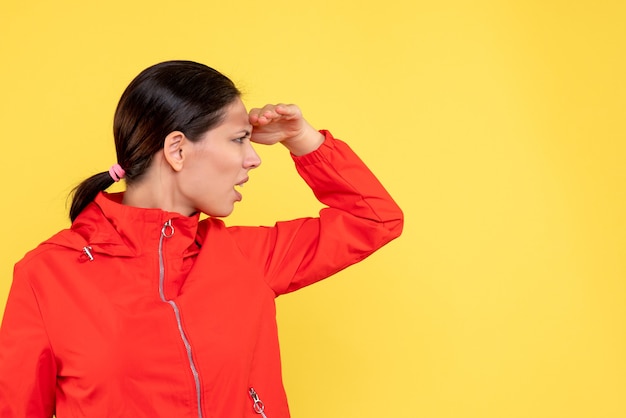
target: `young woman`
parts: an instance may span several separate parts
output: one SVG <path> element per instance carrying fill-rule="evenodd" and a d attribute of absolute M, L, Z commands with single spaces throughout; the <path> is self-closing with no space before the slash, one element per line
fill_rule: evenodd
<path fill-rule="evenodd" d="M 72 224 L 27 254 L 17 265 L 0 332 L 0 417 L 208 417 L 290 417 L 282 382 L 274 299 L 327 277 L 364 258 L 402 233 L 403 213 L 373 175 L 345 143 L 309 126 L 296 105 L 270 105 L 247 112 L 232 81 L 203 64 L 186 61 L 169 61 L 152 66 L 137 76 L 123 93 L 115 115 L 114 128 L 117 162 L 111 169 L 87 179 L 76 188 L 70 212 Z M 227 227 L 219 218 L 230 214 L 250 171 L 262 162 L 250 143 L 282 144 L 290 151 L 298 172 L 325 206 L 318 217 L 279 222 L 274 227 Z M 124 177 L 127 191 L 116 194 L 103 191 Z M 200 212 L 210 216 L 199 222 Z"/>

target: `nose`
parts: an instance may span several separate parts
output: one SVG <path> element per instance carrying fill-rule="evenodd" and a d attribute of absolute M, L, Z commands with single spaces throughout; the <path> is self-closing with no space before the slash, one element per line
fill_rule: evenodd
<path fill-rule="evenodd" d="M 248 144 L 248 151 L 246 154 L 244 161 L 244 167 L 248 169 L 252 169 L 258 167 L 261 163 L 261 159 L 254 148 L 251 144 Z"/>

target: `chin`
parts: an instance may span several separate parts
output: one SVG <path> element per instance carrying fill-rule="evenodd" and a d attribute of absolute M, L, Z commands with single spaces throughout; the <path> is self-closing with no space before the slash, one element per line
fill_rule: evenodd
<path fill-rule="evenodd" d="M 202 210 L 202 212 L 212 217 L 226 217 L 233 213 L 234 207 L 230 207 L 232 208 L 224 208 L 220 210 L 216 210 L 215 208 L 211 210 Z"/>

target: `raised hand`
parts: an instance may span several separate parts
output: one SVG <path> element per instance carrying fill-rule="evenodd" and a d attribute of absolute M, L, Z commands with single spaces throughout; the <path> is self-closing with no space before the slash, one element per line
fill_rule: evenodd
<path fill-rule="evenodd" d="M 261 108 L 254 108 L 249 111 L 249 121 L 253 127 L 251 141 L 261 144 L 272 145 L 280 142 L 285 146 L 295 155 L 303 155 L 313 151 L 319 147 L 324 140 L 324 136 L 316 130 L 303 118 L 302 113 L 298 106 L 291 104 L 269 104 Z"/>

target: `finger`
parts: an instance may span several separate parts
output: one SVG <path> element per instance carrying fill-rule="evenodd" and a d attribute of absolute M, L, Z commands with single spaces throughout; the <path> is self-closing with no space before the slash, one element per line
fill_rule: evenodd
<path fill-rule="evenodd" d="M 263 124 L 274 122 L 281 119 L 283 117 L 277 111 L 275 105 L 266 105 L 260 110 L 258 117 L 258 123 Z"/>
<path fill-rule="evenodd" d="M 301 116 L 301 112 L 298 106 L 294 104 L 281 104 L 276 105 L 275 111 L 279 114 L 288 119 L 292 119 L 297 118 Z"/>
<path fill-rule="evenodd" d="M 250 109 L 249 114 L 249 121 L 253 126 L 258 125 L 264 125 L 268 123 L 273 119 L 272 112 L 271 108 L 268 108 L 268 104 L 262 108 L 254 108 Z"/>
<path fill-rule="evenodd" d="M 257 121 L 261 110 L 260 108 L 251 108 L 248 113 L 250 123 L 253 123 Z"/>
<path fill-rule="evenodd" d="M 252 125 L 258 125 L 262 126 L 282 119 L 291 120 L 296 119 L 302 116 L 299 107 L 293 104 L 288 104 L 281 103 L 277 104 L 267 104 L 261 108 L 252 108 L 249 112 L 249 120 Z"/>

